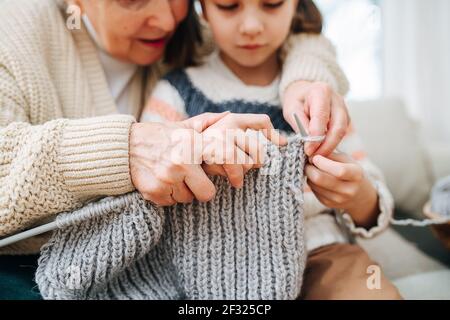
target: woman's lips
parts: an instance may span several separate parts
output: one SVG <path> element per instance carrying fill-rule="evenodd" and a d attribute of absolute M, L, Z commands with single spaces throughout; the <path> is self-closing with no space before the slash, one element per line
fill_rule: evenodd
<path fill-rule="evenodd" d="M 160 38 L 158 39 L 139 39 L 140 42 L 144 45 L 148 47 L 159 48 L 165 46 L 166 42 L 166 38 Z"/>

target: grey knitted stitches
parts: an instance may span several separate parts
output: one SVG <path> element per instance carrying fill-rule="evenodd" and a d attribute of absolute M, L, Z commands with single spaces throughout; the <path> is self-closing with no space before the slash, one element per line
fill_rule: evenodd
<path fill-rule="evenodd" d="M 297 137 L 291 138 L 288 147 L 279 149 L 271 145 L 267 147 L 269 161 L 263 169 L 252 171 L 246 175 L 243 189 L 233 189 L 225 179 L 220 177 L 212 178 L 217 188 L 217 194 L 214 200 L 205 204 L 178 205 L 170 208 L 158 208 L 143 200 L 137 192 L 92 203 L 74 212 L 61 214 L 58 218 L 59 229 L 53 233 L 51 240 L 42 248 L 36 278 L 42 296 L 46 299 L 295 299 L 300 292 L 305 265 L 303 201 L 303 170 L 305 160 L 302 143 Z"/>

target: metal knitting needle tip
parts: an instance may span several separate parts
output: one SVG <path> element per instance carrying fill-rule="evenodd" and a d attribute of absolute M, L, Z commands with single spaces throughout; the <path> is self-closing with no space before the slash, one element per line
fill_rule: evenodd
<path fill-rule="evenodd" d="M 300 120 L 297 114 L 295 113 L 294 112 L 293 116 L 299 130 L 300 134 L 301 137 L 300 137 L 303 142 L 321 142 L 325 140 L 325 136 L 309 136 L 305 129 L 302 125 Z"/>
<path fill-rule="evenodd" d="M 297 114 L 295 113 L 294 112 L 293 116 L 299 130 L 300 134 L 302 138 L 306 138 L 308 135 L 308 134 L 302 125 L 300 120 Z"/>

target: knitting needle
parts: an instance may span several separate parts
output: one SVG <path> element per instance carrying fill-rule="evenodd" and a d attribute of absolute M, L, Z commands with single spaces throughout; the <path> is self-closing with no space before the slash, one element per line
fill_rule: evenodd
<path fill-rule="evenodd" d="M 53 221 L 43 225 L 38 226 L 20 233 L 0 239 L 0 248 L 7 246 L 16 242 L 20 241 L 51 231 L 61 228 L 60 227 L 68 224 L 63 222 L 66 218 L 70 220 L 67 215 L 63 215 L 62 220 L 57 220 L 57 218 Z M 125 201 L 120 197 L 113 200 L 115 204 L 119 205 Z M 90 218 L 89 214 L 87 214 L 83 219 Z M 90 203 L 95 203 L 96 199 L 92 199 Z M 58 216 L 61 217 L 61 214 Z M 86 211 L 89 213 L 90 211 Z M 80 218 L 80 216 L 77 217 Z"/>
<path fill-rule="evenodd" d="M 0 239 L 0 248 L 23 240 L 57 229 L 57 225 L 55 220 L 53 222 L 33 228 L 28 230 L 3 239 Z"/>
<path fill-rule="evenodd" d="M 301 139 L 304 142 L 321 142 L 325 140 L 325 136 L 310 136 L 302 125 L 298 116 L 295 112 L 293 115 L 293 116 L 298 128 L 300 133 Z"/>

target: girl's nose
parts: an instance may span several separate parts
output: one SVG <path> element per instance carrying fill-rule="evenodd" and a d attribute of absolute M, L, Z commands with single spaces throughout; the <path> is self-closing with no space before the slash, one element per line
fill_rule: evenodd
<path fill-rule="evenodd" d="M 176 23 L 175 19 L 170 2 L 171 0 L 152 0 L 153 4 L 151 11 L 151 16 L 148 20 L 148 25 L 155 28 L 155 27 L 160 29 L 168 33 L 173 31 L 176 27 Z"/>
<path fill-rule="evenodd" d="M 240 27 L 240 32 L 245 35 L 253 37 L 259 34 L 263 31 L 264 27 L 262 21 L 259 20 L 257 16 L 254 15 L 256 14 L 247 14 L 244 18 Z"/>

